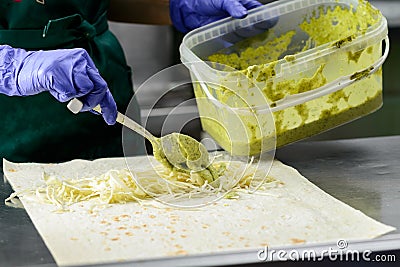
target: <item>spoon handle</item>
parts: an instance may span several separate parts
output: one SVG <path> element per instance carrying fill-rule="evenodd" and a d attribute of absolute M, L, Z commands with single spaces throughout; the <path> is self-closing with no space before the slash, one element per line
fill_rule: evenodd
<path fill-rule="evenodd" d="M 119 112 L 117 114 L 117 122 L 132 130 L 141 135 L 147 139 L 152 143 L 155 143 L 157 139 L 155 136 L 154 136 L 142 126 L 133 120 Z"/>
<path fill-rule="evenodd" d="M 147 139 L 152 143 L 156 143 L 158 138 L 154 136 L 142 126 L 133 120 L 119 112 L 117 114 L 117 122 L 136 132 L 141 135 Z M 77 113 L 82 109 L 83 105 L 83 103 L 79 100 L 75 98 L 69 102 L 67 106 L 70 111 L 76 114 Z M 95 111 L 101 113 L 101 109 L 99 105 L 98 105 L 92 109 Z"/>

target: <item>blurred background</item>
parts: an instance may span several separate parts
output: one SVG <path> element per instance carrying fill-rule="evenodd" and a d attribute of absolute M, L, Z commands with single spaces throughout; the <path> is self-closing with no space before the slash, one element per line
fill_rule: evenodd
<path fill-rule="evenodd" d="M 400 62 L 400 0 L 387 0 L 383 1 L 375 0 L 370 2 L 381 11 L 388 21 L 389 26 L 390 52 L 388 57 L 383 66 L 383 81 L 384 103 L 382 108 L 375 112 L 362 118 L 329 131 L 310 138 L 314 140 L 321 140 L 393 135 L 400 134 L 400 87 L 398 77 L 398 69 Z M 159 71 L 172 65 L 180 63 L 179 47 L 183 36 L 171 26 L 163 25 L 128 24 L 126 23 L 110 22 L 110 28 L 121 42 L 127 57 L 128 63 L 133 68 L 133 78 L 135 90 L 148 78 Z M 142 122 L 147 118 L 147 126 L 152 133 L 158 135 L 160 134 L 161 126 L 167 114 L 178 104 L 193 97 L 191 86 L 182 86 L 172 91 L 156 104 L 156 108 L 150 112 L 151 109 L 164 90 L 165 85 L 159 84 L 141 94 L 138 100 L 142 111 Z M 168 126 L 172 130 L 180 130 L 184 121 L 191 121 L 182 131 L 199 139 L 201 131 L 196 105 L 187 105 L 179 112 L 175 112 L 176 119 L 169 120 L 177 124 Z"/>

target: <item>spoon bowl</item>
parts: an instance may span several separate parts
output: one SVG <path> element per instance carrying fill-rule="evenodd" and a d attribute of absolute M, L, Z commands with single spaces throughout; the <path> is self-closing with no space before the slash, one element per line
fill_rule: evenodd
<path fill-rule="evenodd" d="M 172 163 L 176 168 L 185 170 L 200 171 L 205 169 L 209 167 L 210 163 L 209 156 L 208 152 L 204 145 L 199 142 L 190 136 L 178 133 L 171 133 L 160 138 L 160 143 L 164 154 L 170 163 Z"/>

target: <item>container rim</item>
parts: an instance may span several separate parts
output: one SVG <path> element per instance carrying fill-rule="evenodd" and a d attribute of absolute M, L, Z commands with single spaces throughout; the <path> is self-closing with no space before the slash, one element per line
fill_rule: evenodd
<path fill-rule="evenodd" d="M 338 4 L 357 5 L 359 0 L 279 0 L 251 10 L 246 18 L 240 20 L 232 18 L 226 18 L 209 24 L 194 30 L 185 35 L 179 49 L 181 56 L 181 60 L 184 65 L 191 62 L 197 62 L 203 65 L 208 70 L 221 75 L 225 75 L 231 73 L 241 70 L 224 71 L 218 70 L 212 67 L 192 52 L 191 48 L 198 44 L 203 43 L 218 36 L 209 36 L 209 38 L 197 43 L 189 48 L 188 44 L 198 33 L 206 31 L 211 31 L 219 26 L 226 24 L 233 24 L 233 29 L 241 27 L 245 27 L 267 19 L 271 19 L 275 10 L 289 3 L 292 5 L 299 5 L 302 7 L 327 3 L 332 4 Z M 381 14 L 379 22 L 368 27 L 367 31 L 364 33 L 357 34 L 353 41 L 339 48 L 334 45 L 338 40 L 323 44 L 308 50 L 295 54 L 296 62 L 287 62 L 284 58 L 277 60 L 276 66 L 281 68 L 281 72 L 278 71 L 276 79 L 286 69 L 295 67 L 301 69 L 303 64 L 307 64 L 322 57 L 336 52 L 337 49 L 348 50 L 357 45 L 368 42 L 368 40 L 374 39 L 380 41 L 384 40 L 388 33 L 387 26 L 387 19 Z M 259 18 L 263 14 L 267 14 L 267 17 Z M 314 58 L 317 51 L 319 58 Z M 375 7 L 371 5 L 373 9 L 378 10 Z M 222 33 L 219 31 L 219 37 Z"/>

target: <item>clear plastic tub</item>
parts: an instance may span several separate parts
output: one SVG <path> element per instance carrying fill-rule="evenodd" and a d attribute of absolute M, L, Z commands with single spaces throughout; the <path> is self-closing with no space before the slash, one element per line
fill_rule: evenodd
<path fill-rule="evenodd" d="M 278 147 L 322 132 L 375 111 L 382 105 L 382 71 L 381 66 L 387 57 L 389 49 L 387 22 L 380 12 L 363 0 L 281 0 L 250 11 L 245 19 L 237 20 L 229 18 L 213 23 L 188 33 L 180 46 L 181 60 L 190 69 L 203 129 L 209 133 L 221 147 L 235 155 L 254 155 L 270 149 L 275 140 Z"/>

